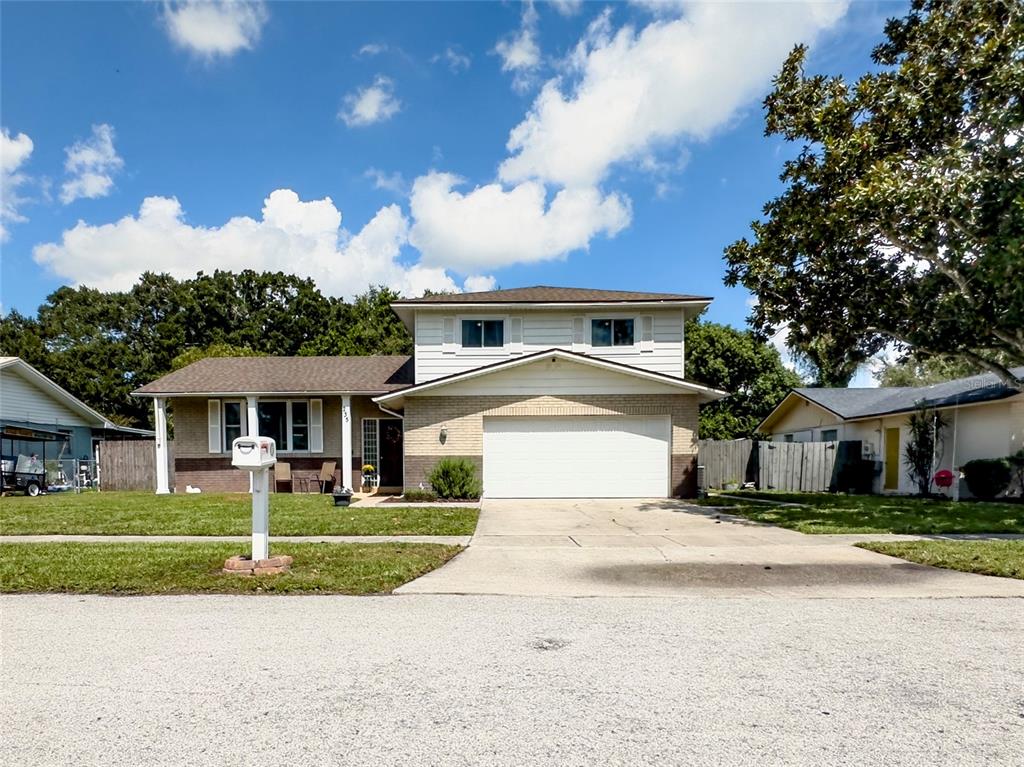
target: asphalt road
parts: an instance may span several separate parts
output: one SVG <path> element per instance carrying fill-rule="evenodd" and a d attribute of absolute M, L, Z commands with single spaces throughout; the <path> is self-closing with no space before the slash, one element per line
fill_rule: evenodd
<path fill-rule="evenodd" d="M 113 598 L 50 595 L 1 597 L 0 756 L 11 765 L 601 765 L 677 764 L 682 765 L 1019 765 L 1024 745 L 1024 599 L 580 599 L 418 595 L 372 598 L 318 597 L 181 597 Z"/>

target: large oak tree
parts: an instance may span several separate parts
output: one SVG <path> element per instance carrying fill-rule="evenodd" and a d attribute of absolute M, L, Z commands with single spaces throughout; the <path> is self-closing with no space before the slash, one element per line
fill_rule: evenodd
<path fill-rule="evenodd" d="M 845 385 L 859 364 L 891 342 L 917 357 L 952 356 L 994 373 L 1022 391 L 1024 384 L 1009 368 L 1024 362 L 1024 3 L 1017 0 L 915 0 L 907 17 L 887 21 L 885 41 L 872 52 L 877 69 L 850 83 L 841 77 L 804 74 L 806 49 L 799 45 L 787 59 L 766 102 L 766 133 L 802 144 L 799 154 L 783 166 L 784 192 L 765 206 L 765 219 L 752 223 L 753 235 L 727 248 L 727 285 L 743 284 L 759 297 L 750 322 L 764 334 L 787 326 L 791 345 L 815 365 L 821 385 Z"/>

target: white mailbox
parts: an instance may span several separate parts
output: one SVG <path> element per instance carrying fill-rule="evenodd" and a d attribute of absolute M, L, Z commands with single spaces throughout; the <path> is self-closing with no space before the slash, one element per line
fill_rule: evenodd
<path fill-rule="evenodd" d="M 232 444 L 232 464 L 238 468 L 253 471 L 267 468 L 276 464 L 276 447 L 273 438 L 257 436 L 258 437 L 240 437 L 235 439 Z"/>

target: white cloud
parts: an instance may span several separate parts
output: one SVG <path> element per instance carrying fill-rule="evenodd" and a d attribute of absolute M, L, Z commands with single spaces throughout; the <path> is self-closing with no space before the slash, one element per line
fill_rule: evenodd
<path fill-rule="evenodd" d="M 345 96 L 338 117 L 351 127 L 361 127 L 388 120 L 400 110 L 401 102 L 394 97 L 392 79 L 378 74 L 372 85 L 367 86 Z"/>
<path fill-rule="evenodd" d="M 581 9 L 583 0 L 548 0 L 549 4 L 562 16 L 569 17 L 576 15 Z"/>
<path fill-rule="evenodd" d="M 462 53 L 460 49 L 455 46 L 448 45 L 441 53 L 435 54 L 430 58 L 431 63 L 437 63 L 443 61 L 454 74 L 469 69 L 471 65 L 471 59 L 469 55 Z"/>
<path fill-rule="evenodd" d="M 541 61 L 541 53 L 537 39 L 538 14 L 531 1 L 527 0 L 524 4 L 520 27 L 517 32 L 499 40 L 494 49 L 502 61 L 502 71 L 514 73 L 513 86 L 522 92 L 532 86 L 535 71 L 539 68 Z"/>
<path fill-rule="evenodd" d="M 357 57 L 369 57 L 379 55 L 387 52 L 389 48 L 388 45 L 380 43 L 370 43 L 362 46 L 356 54 Z"/>
<path fill-rule="evenodd" d="M 545 186 L 537 182 L 525 182 L 506 191 L 499 183 L 480 186 L 467 193 L 454 190 L 463 181 L 452 174 L 432 172 L 415 180 L 409 201 L 413 222 L 409 242 L 421 251 L 423 263 L 448 266 L 464 273 L 481 269 L 491 269 L 516 263 L 526 263 L 562 257 L 573 250 L 587 248 L 591 239 L 598 234 L 613 236 L 629 224 L 631 217 L 630 200 L 617 194 L 603 195 L 595 188 L 561 189 L 548 204 Z"/>
<path fill-rule="evenodd" d="M 500 166 L 500 178 L 511 184 L 534 178 L 560 185 L 593 185 L 604 179 L 611 166 L 677 145 L 680 140 L 705 140 L 734 119 L 741 108 L 758 98 L 795 42 L 810 42 L 823 30 L 835 24 L 845 12 L 846 3 L 789 2 L 778 4 L 753 3 L 691 4 L 682 18 L 657 18 L 639 31 L 627 25 L 613 34 L 606 14 L 599 17 L 567 61 L 568 73 L 545 84 L 525 119 L 511 131 L 507 146 L 512 155 Z"/>
<path fill-rule="evenodd" d="M 130 215 L 110 224 L 92 225 L 82 221 L 64 233 L 60 242 L 37 245 L 32 254 L 38 264 L 77 285 L 85 284 L 105 290 L 130 288 L 143 270 L 166 272 L 180 279 L 192 276 L 198 271 L 254 269 L 280 271 L 313 278 L 327 294 L 349 297 L 377 284 L 386 284 L 407 295 L 419 295 L 426 289 L 455 291 L 459 288 L 443 267 L 421 263 L 408 265 L 398 260 L 409 235 L 409 223 L 397 204 L 384 207 L 355 235 L 341 226 L 342 215 L 330 198 L 302 202 L 294 191 L 280 188 L 265 199 L 260 220 L 245 216 L 234 217 L 220 226 L 207 227 L 190 225 L 177 198 L 151 197 L 145 199 L 137 215 Z"/>
<path fill-rule="evenodd" d="M 463 287 L 466 292 L 481 292 L 494 290 L 496 286 L 496 279 L 492 276 L 472 275 L 465 279 Z"/>
<path fill-rule="evenodd" d="M 96 198 L 108 195 L 113 187 L 113 174 L 123 167 L 123 160 L 117 153 L 114 147 L 115 133 L 113 127 L 107 124 L 92 125 L 92 135 L 89 139 L 75 142 L 72 146 L 65 148 L 66 155 L 65 168 L 70 177 L 62 186 L 60 198 L 65 205 L 79 198 Z"/>
<path fill-rule="evenodd" d="M 261 2 L 244 2 L 240 0 L 186 0 L 182 2 L 168 2 L 164 5 L 163 22 L 172 41 L 180 47 L 201 58 L 211 60 L 219 56 L 228 57 L 242 50 L 252 49 L 259 40 L 262 29 L 268 18 L 266 6 Z"/>
<path fill-rule="evenodd" d="M 409 187 L 403 175 L 397 171 L 390 173 L 372 167 L 365 171 L 364 176 L 372 180 L 374 188 L 390 192 L 398 196 L 403 197 L 408 194 Z"/>
<path fill-rule="evenodd" d="M 33 142 L 27 134 L 20 133 L 12 137 L 5 127 L 0 132 L 0 243 L 9 239 L 8 224 L 22 222 L 27 220 L 18 210 L 25 200 L 17 191 L 30 179 L 19 169 L 28 159 L 34 148 Z"/>

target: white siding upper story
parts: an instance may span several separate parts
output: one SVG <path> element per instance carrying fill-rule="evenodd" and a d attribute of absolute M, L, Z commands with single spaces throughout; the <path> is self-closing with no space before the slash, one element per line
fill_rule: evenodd
<path fill-rule="evenodd" d="M 44 425 L 79 426 L 89 426 L 91 423 L 52 396 L 24 378 L 11 368 L 0 370 L 0 419 Z"/>
<path fill-rule="evenodd" d="M 435 396 L 475 396 L 515 394 L 524 395 L 619 394 L 677 394 L 680 390 L 671 384 L 639 378 L 631 374 L 597 368 L 589 364 L 562 359 L 552 360 L 545 356 L 527 364 L 448 384 L 438 389 Z M 420 396 L 433 396 L 434 392 L 428 391 Z"/>
<path fill-rule="evenodd" d="M 460 313 L 456 310 L 417 310 L 415 316 L 415 375 L 417 384 L 484 366 L 555 348 L 584 354 L 652 371 L 680 377 L 684 377 L 684 312 L 683 308 L 614 310 L 604 311 L 594 307 L 589 310 L 524 310 L 516 312 L 495 312 L 477 311 Z M 504 324 L 504 346 L 489 348 L 464 348 L 461 343 L 462 319 L 501 319 Z M 594 347 L 591 342 L 592 319 L 632 319 L 634 323 L 634 343 L 630 346 Z"/>

